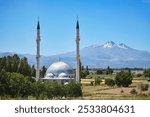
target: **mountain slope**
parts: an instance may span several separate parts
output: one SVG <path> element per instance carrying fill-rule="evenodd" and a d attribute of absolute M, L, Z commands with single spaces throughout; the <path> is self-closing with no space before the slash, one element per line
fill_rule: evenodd
<path fill-rule="evenodd" d="M 121 44 L 117 44 L 111 41 L 109 41 L 102 45 L 94 45 L 87 47 L 84 48 L 80 50 L 81 60 L 83 65 L 88 65 L 88 66 L 93 68 L 98 67 L 106 67 L 108 66 L 116 68 L 125 67 L 143 67 L 145 68 L 150 67 L 150 52 L 137 50 L 129 47 L 126 45 L 122 43 Z M 67 52 L 69 53 L 65 53 L 53 56 L 41 56 L 41 65 L 44 65 L 48 67 L 50 64 L 56 61 L 58 61 L 59 57 L 62 61 L 69 63 L 72 67 L 75 67 L 75 52 Z M 28 59 L 30 64 L 34 64 L 36 63 L 35 56 L 26 54 L 27 55 L 18 55 L 21 56 L 26 56 Z M 9 53 L 3 53 L 3 55 L 11 54 Z M 2 56 L 2 52 L 0 55 L 1 56 Z"/>

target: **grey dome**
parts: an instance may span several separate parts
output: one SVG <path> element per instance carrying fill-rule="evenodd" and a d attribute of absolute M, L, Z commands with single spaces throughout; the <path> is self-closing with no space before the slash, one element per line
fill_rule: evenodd
<path fill-rule="evenodd" d="M 46 78 L 54 78 L 54 75 L 51 73 L 47 73 L 46 76 Z"/>
<path fill-rule="evenodd" d="M 53 74 L 58 76 L 60 73 L 72 74 L 73 73 L 73 69 L 66 63 L 61 61 L 57 62 L 56 62 L 51 65 L 49 65 L 51 66 L 47 69 L 46 74 L 53 73 Z"/>
<path fill-rule="evenodd" d="M 60 73 L 58 77 L 62 78 L 67 77 L 69 76 L 65 73 Z"/>

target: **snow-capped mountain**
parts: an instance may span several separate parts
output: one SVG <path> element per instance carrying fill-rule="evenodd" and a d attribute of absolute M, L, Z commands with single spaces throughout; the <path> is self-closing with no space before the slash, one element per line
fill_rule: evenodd
<path fill-rule="evenodd" d="M 128 49 L 129 47 L 122 43 L 117 46 L 120 48 Z"/>
<path fill-rule="evenodd" d="M 114 42 L 110 41 L 107 42 L 103 45 L 101 45 L 105 48 L 113 48 L 117 46 Z"/>
<path fill-rule="evenodd" d="M 94 45 L 86 47 L 80 50 L 81 60 L 82 64 L 86 66 L 87 64 L 89 67 L 96 68 L 100 67 L 103 68 L 109 66 L 115 68 L 130 67 L 134 68 L 135 67 L 150 68 L 150 52 L 146 51 L 137 50 L 130 47 L 122 43 L 121 44 L 117 44 L 111 41 L 109 41 L 104 44 L 98 45 Z M 45 65 L 47 67 L 51 64 L 56 61 L 58 61 L 59 58 L 61 58 L 61 60 L 68 63 L 73 67 L 75 67 L 75 52 L 69 52 L 61 54 L 52 56 L 41 56 L 41 66 Z M 28 59 L 30 64 L 35 64 L 36 62 L 35 55 L 30 55 L 28 54 L 24 55 L 20 54 L 21 57 L 26 56 Z M 0 53 L 0 56 L 12 55 L 12 53 Z"/>
<path fill-rule="evenodd" d="M 112 41 L 109 41 L 107 42 L 103 45 L 101 46 L 104 48 L 115 48 L 116 47 L 121 48 L 128 49 L 129 47 L 122 43 L 118 44 L 117 44 Z"/>

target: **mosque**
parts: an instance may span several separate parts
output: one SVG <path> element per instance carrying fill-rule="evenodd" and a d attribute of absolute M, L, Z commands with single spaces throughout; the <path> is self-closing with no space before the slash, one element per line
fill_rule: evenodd
<path fill-rule="evenodd" d="M 58 82 L 60 84 L 67 84 L 73 82 L 78 83 L 76 84 L 80 83 L 80 77 L 79 73 L 80 75 L 79 64 L 80 60 L 79 45 L 80 40 L 79 31 L 79 24 L 78 19 L 77 17 L 76 32 L 76 72 L 74 72 L 73 68 L 72 68 L 66 63 L 62 61 L 54 62 L 54 63 L 50 65 L 45 74 L 44 78 L 40 78 L 40 39 L 41 41 L 40 36 L 40 24 L 38 20 L 37 29 L 37 36 L 36 41 L 37 45 L 36 62 L 37 62 L 36 69 L 36 81 L 40 80 L 44 81 L 48 80 Z"/>

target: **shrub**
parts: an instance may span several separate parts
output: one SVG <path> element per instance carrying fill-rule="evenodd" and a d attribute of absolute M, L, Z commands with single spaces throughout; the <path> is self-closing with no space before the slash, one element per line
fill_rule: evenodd
<path fill-rule="evenodd" d="M 133 88 L 130 92 L 131 95 L 136 96 L 137 95 L 137 91 L 134 89 Z"/>
<path fill-rule="evenodd" d="M 127 87 L 131 84 L 132 84 L 133 77 L 132 76 L 131 72 L 127 71 L 129 72 L 122 71 L 118 73 L 117 74 L 115 78 L 115 82 L 118 87 Z"/>
<path fill-rule="evenodd" d="M 91 81 L 90 84 L 92 87 L 94 85 L 94 81 Z"/>
<path fill-rule="evenodd" d="M 124 90 L 123 89 L 119 92 L 124 93 Z"/>
<path fill-rule="evenodd" d="M 113 79 L 109 78 L 108 78 L 106 79 L 105 80 L 105 84 L 111 87 L 113 87 L 115 85 L 115 81 Z"/>
<path fill-rule="evenodd" d="M 140 73 L 139 73 L 135 76 L 140 77 L 143 75 Z"/>
<path fill-rule="evenodd" d="M 103 81 L 99 78 L 95 78 L 95 85 L 101 85 L 99 84 Z"/>
<path fill-rule="evenodd" d="M 143 91 L 147 91 L 149 87 L 149 85 L 147 84 L 141 84 L 140 88 L 142 92 Z"/>
<path fill-rule="evenodd" d="M 69 84 L 64 86 L 65 90 L 64 90 L 66 93 L 66 97 L 78 97 L 82 96 L 82 92 L 81 85 L 79 84 L 71 83 Z"/>
<path fill-rule="evenodd" d="M 143 75 L 144 73 L 144 77 L 150 77 L 150 69 L 145 69 L 147 70 L 144 70 Z"/>

